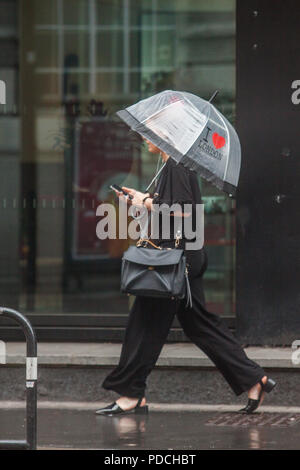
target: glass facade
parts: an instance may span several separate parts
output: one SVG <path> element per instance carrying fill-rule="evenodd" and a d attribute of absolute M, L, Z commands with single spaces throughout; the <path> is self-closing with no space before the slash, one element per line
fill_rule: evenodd
<path fill-rule="evenodd" d="M 208 99 L 216 89 L 221 90 L 214 103 L 234 125 L 235 117 L 235 0 L 229 0 L 6 0 L 0 2 L 0 79 L 6 82 L 6 104 L 1 106 L 0 123 L 0 179 L 1 243 L 0 285 L 2 304 L 30 314 L 127 314 L 132 299 L 119 293 L 121 255 L 128 245 L 127 240 L 99 240 L 96 235 L 96 207 L 103 202 L 117 203 L 109 185 L 115 183 L 144 191 L 156 170 L 156 159 L 115 115 L 115 111 L 164 89 L 186 90 Z M 205 237 L 210 265 L 205 276 L 205 289 L 208 309 L 226 316 L 235 315 L 235 203 L 206 182 L 199 179 L 205 206 Z"/>

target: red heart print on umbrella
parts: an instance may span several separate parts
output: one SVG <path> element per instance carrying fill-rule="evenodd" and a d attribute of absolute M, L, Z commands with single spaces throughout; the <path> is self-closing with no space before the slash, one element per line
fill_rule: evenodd
<path fill-rule="evenodd" d="M 213 133 L 212 138 L 213 143 L 216 149 L 222 148 L 225 144 L 226 143 L 225 138 L 217 133 Z"/>

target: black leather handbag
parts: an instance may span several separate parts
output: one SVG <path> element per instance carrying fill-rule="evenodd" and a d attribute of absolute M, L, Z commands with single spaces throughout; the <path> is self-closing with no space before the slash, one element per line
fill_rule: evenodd
<path fill-rule="evenodd" d="M 121 292 L 140 296 L 151 297 L 157 297 L 175 299 L 180 299 L 187 298 L 186 306 L 192 307 L 192 300 L 185 255 L 184 250 L 178 248 L 178 239 L 175 243 L 175 248 L 163 248 L 156 245 L 150 240 L 146 239 L 142 239 L 137 242 L 136 246 L 130 246 L 127 251 L 123 253 L 121 273 Z"/>

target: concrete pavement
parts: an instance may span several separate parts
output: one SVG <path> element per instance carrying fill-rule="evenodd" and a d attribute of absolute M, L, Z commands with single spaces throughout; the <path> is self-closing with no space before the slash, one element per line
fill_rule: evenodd
<path fill-rule="evenodd" d="M 101 385 L 108 373 L 118 364 L 121 348 L 121 343 L 50 343 L 38 342 L 38 395 L 39 401 L 107 402 L 116 398 L 116 394 L 103 389 Z M 244 404 L 246 396 L 235 397 L 225 380 L 204 353 L 191 343 L 168 343 L 164 347 L 156 365 L 147 382 L 147 397 L 150 403 L 216 404 Z M 266 405 L 300 406 L 300 365 L 292 363 L 292 348 L 249 347 L 244 349 L 247 355 L 265 368 L 266 372 L 278 382 L 276 389 L 266 397 Z M 7 342 L 7 365 L 0 365 L 0 381 L 6 385 L 0 388 L 0 400 L 23 400 L 25 396 L 25 343 Z"/>
<path fill-rule="evenodd" d="M 38 349 L 39 364 L 49 365 L 84 365 L 91 366 L 96 365 L 113 366 L 118 364 L 121 348 L 121 343 L 49 343 L 39 342 Z M 156 366 L 167 367 L 215 367 L 204 353 L 191 343 L 172 343 L 164 345 Z M 245 350 L 249 358 L 259 363 L 262 367 L 279 368 L 300 369 L 300 364 L 296 365 L 292 363 L 292 352 L 291 348 L 248 347 Z M 25 363 L 25 343 L 11 342 L 7 342 L 7 364 L 20 364 Z"/>

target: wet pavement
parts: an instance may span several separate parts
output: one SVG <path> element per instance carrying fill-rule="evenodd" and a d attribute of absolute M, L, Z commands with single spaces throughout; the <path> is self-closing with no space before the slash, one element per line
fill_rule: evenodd
<path fill-rule="evenodd" d="M 161 412 L 157 411 L 150 412 L 148 416 L 126 415 L 119 417 L 112 417 L 96 416 L 92 410 L 48 409 L 39 409 L 38 414 L 38 449 L 91 449 L 128 450 L 173 450 L 236 449 L 291 450 L 300 449 L 300 414 L 290 413 L 277 413 L 261 412 L 247 417 L 236 412 L 192 411 Z M 24 439 L 25 409 L 0 409 L 0 439 Z"/>

